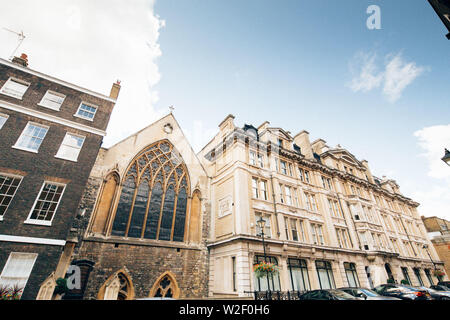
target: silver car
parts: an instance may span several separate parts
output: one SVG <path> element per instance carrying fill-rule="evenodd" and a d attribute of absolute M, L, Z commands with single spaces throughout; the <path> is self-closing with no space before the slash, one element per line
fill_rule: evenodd
<path fill-rule="evenodd" d="M 393 297 L 389 297 L 380 295 L 374 291 L 370 289 L 357 287 L 349 287 L 345 288 L 341 288 L 338 290 L 341 290 L 353 296 L 362 300 L 401 300 L 401 299 Z"/>

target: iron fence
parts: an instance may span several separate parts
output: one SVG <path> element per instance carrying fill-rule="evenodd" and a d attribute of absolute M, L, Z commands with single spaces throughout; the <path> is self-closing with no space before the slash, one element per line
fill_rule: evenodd
<path fill-rule="evenodd" d="M 300 300 L 300 296 L 307 291 L 245 291 L 245 293 L 252 294 L 255 300 Z"/>

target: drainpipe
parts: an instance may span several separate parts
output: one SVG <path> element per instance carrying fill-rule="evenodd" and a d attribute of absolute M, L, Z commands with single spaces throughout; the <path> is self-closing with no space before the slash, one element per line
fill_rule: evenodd
<path fill-rule="evenodd" d="M 356 226 L 354 220 L 353 215 L 350 208 L 349 208 L 347 204 L 347 206 L 350 212 L 351 219 L 353 226 L 354 231 L 355 229 L 357 243 L 360 250 L 363 250 L 359 237 L 359 234 L 356 228 Z M 338 193 L 336 193 L 338 200 L 339 205 L 344 215 L 344 211 L 341 202 L 341 200 Z M 349 235 L 350 237 L 350 234 Z"/>
<path fill-rule="evenodd" d="M 412 246 L 410 237 L 407 231 L 407 230 L 404 225 L 400 214 L 399 219 L 400 221 L 405 233 L 407 237 L 409 242 L 410 242 L 410 246 L 412 249 L 415 256 L 419 256 L 418 255 L 414 249 L 414 246 Z"/>
<path fill-rule="evenodd" d="M 273 200 L 273 204 L 274 212 L 276 220 L 277 237 L 279 240 L 280 236 L 280 232 L 279 227 L 278 216 L 276 204 L 275 193 L 273 180 L 273 176 L 271 172 L 270 178 L 271 180 L 272 196 Z"/>

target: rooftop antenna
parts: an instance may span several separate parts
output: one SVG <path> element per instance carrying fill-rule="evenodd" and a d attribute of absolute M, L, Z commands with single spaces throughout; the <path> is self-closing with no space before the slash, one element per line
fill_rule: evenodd
<path fill-rule="evenodd" d="M 22 31 L 19 33 L 15 31 L 3 27 L 4 30 L 11 32 L 17 35 L 18 36 L 18 40 L 19 42 L 17 46 L 12 53 L 9 59 L 10 60 L 12 60 L 14 56 L 14 55 L 22 43 L 25 38 L 25 36 Z"/>

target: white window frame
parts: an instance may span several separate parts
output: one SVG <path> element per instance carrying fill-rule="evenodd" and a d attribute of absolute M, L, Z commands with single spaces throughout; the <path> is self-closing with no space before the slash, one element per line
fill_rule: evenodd
<path fill-rule="evenodd" d="M 64 195 L 65 190 L 67 185 L 65 184 L 46 180 L 42 185 L 39 192 L 36 197 L 36 198 L 27 218 L 24 222 L 26 224 L 30 224 L 46 226 L 51 226 L 54 218 L 55 217 Z M 56 206 L 53 214 L 51 220 L 48 221 L 46 220 L 31 219 L 31 216 L 37 204 L 44 187 L 47 183 L 49 184 L 53 184 L 58 186 L 62 186 L 64 187 L 59 200 Z"/>
<path fill-rule="evenodd" d="M 23 180 L 23 176 L 10 174 L 5 173 L 1 172 L 0 171 L 0 175 L 5 176 L 12 178 L 16 178 L 21 180 L 17 186 L 16 190 L 12 196 L 11 201 L 6 208 L 4 214 L 2 215 L 0 215 L 0 221 L 3 221 L 4 217 L 8 210 L 9 206 L 14 198 Z"/>
<path fill-rule="evenodd" d="M 5 120 L 2 124 L 0 121 L 0 131 L 4 125 L 9 118 L 9 115 L 1 113 L 0 114 L 0 118 L 6 119 Z"/>
<path fill-rule="evenodd" d="M 59 111 L 66 97 L 66 95 L 54 91 L 48 90 L 47 91 L 38 104 L 40 106 L 51 109 L 57 111 Z M 47 105 L 44 102 L 46 98 L 47 100 L 49 95 L 60 96 L 58 97 L 62 98 L 62 101 L 58 108 L 57 108 Z"/>
<path fill-rule="evenodd" d="M 4 84 L 0 90 L 0 93 L 17 99 L 22 100 L 24 94 L 25 94 L 29 87 L 31 83 L 28 82 L 14 77 L 9 77 L 9 78 Z M 27 87 L 21 96 L 9 93 L 4 89 L 6 89 L 9 83 L 12 83 L 10 82 L 14 82 L 27 86 Z"/>
<path fill-rule="evenodd" d="M 62 141 L 55 157 L 60 159 L 67 160 L 75 162 L 77 162 L 78 158 L 84 144 L 85 140 L 86 137 L 75 133 L 70 132 L 66 132 L 66 134 L 63 139 L 63 141 Z M 78 153 L 76 159 L 72 159 L 68 157 L 64 157 L 60 155 L 59 155 L 64 142 L 64 141 L 68 135 L 75 136 L 83 139 L 83 141 L 78 151 Z M 71 147 L 73 148 L 72 145 Z"/>
<path fill-rule="evenodd" d="M 259 199 L 259 180 L 258 178 L 252 177 L 252 197 L 255 199 Z"/>
<path fill-rule="evenodd" d="M 85 120 L 92 121 L 93 123 L 96 113 L 97 112 L 99 107 L 96 105 L 82 101 L 79 106 L 74 116 Z M 81 109 L 82 105 L 84 105 L 95 108 L 95 111 L 92 117 L 93 118 L 85 117 L 83 116 L 78 114 Z"/>
<path fill-rule="evenodd" d="M 12 251 L 9 255 L 8 259 L 4 266 L 0 275 L 0 283 L 5 276 L 4 273 L 7 269 L 12 260 L 13 256 L 22 256 L 29 255 L 33 257 L 34 255 L 34 259 L 31 265 L 30 271 L 26 280 L 24 284 L 22 289 L 25 289 L 30 276 L 33 270 L 35 263 L 37 259 L 38 255 L 37 253 L 14 252 L 13 252 Z"/>
<path fill-rule="evenodd" d="M 290 186 L 284 185 L 284 189 L 285 195 L 286 204 L 291 206 L 293 205 L 292 196 L 292 188 Z"/>
<path fill-rule="evenodd" d="M 260 168 L 264 168 L 264 156 L 258 153 L 257 156 L 257 164 Z"/>
<path fill-rule="evenodd" d="M 266 221 L 264 229 L 265 229 L 264 232 L 265 237 L 270 238 L 272 237 L 271 219 L 271 215 L 260 211 L 256 211 L 254 215 L 255 215 L 255 223 L 256 229 L 255 227 L 256 235 L 257 235 L 261 233 L 261 230 L 258 225 L 257 222 L 260 218 L 261 217 Z"/>
<path fill-rule="evenodd" d="M 284 160 L 280 160 L 280 172 L 285 175 L 289 174 L 288 173 L 288 167 L 287 169 L 288 163 Z"/>
<path fill-rule="evenodd" d="M 260 179 L 259 182 L 259 187 L 260 195 L 262 200 L 268 200 L 267 182 L 268 181 L 264 180 Z"/>
<path fill-rule="evenodd" d="M 34 153 L 38 153 L 39 149 L 47 134 L 50 127 L 49 126 L 34 122 L 30 121 L 29 121 L 23 130 L 21 134 L 17 140 L 14 146 L 11 147 L 13 148 Z M 24 134 L 30 125 L 38 126 L 39 127 L 44 128 L 47 130 L 45 134 L 42 138 L 42 141 L 37 150 L 20 146 L 19 143 L 21 140 Z"/>
<path fill-rule="evenodd" d="M 249 153 L 249 161 L 250 165 L 256 166 L 256 152 L 250 150 Z"/>

